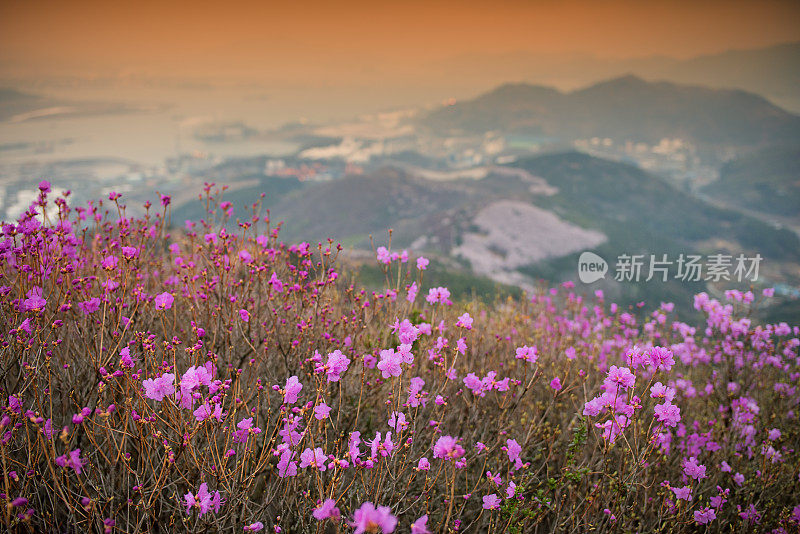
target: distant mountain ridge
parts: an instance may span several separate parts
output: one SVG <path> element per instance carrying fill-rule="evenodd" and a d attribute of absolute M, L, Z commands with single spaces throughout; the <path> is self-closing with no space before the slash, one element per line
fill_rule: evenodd
<path fill-rule="evenodd" d="M 651 81 L 662 80 L 675 83 L 699 85 L 715 88 L 740 89 L 761 95 L 777 105 L 795 113 L 800 113 L 800 42 L 790 42 L 756 48 L 736 49 L 700 55 L 684 59 L 660 55 L 620 58 L 606 58 L 584 53 L 542 54 L 522 51 L 503 53 L 472 53 L 434 62 L 429 67 L 443 82 L 456 83 L 465 91 L 459 94 L 472 94 L 489 90 L 486 84 L 489 79 L 498 83 L 511 80 L 555 86 L 563 90 L 569 90 L 630 73 Z"/>
<path fill-rule="evenodd" d="M 566 93 L 550 87 L 523 83 L 503 85 L 474 99 L 437 109 L 421 117 L 421 124 L 442 133 L 460 131 L 470 133 L 479 133 L 492 130 L 536 135 L 564 140 L 593 137 L 609 137 L 616 140 L 640 141 L 653 143 L 663 138 L 681 138 L 703 145 L 759 146 L 781 141 L 800 139 L 800 116 L 789 113 L 760 96 L 740 90 L 716 89 L 663 82 L 650 82 L 634 75 L 626 75 Z"/>
<path fill-rule="evenodd" d="M 706 85 L 714 87 L 734 87 L 763 95 L 779 105 L 784 103 L 796 111 L 800 101 L 800 42 L 789 42 L 756 49 L 730 50 L 715 54 L 707 54 L 683 60 L 643 68 L 634 72 L 649 78 L 667 79 L 674 82 Z"/>

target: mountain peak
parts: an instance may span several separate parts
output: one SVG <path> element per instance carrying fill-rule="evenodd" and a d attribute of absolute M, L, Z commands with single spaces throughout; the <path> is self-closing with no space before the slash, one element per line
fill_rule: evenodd
<path fill-rule="evenodd" d="M 650 83 L 638 76 L 631 73 L 629 73 L 624 75 L 609 79 L 605 82 L 599 82 L 602 83 L 606 83 L 620 85 L 647 85 Z"/>
<path fill-rule="evenodd" d="M 510 82 L 499 86 L 490 92 L 483 95 L 478 98 L 485 98 L 489 97 L 496 98 L 501 98 L 515 100 L 557 95 L 561 94 L 558 90 L 552 87 L 522 82 Z"/>
<path fill-rule="evenodd" d="M 655 87 L 661 83 L 650 82 L 638 76 L 631 74 L 621 76 L 598 82 L 582 89 L 576 90 L 575 93 L 581 93 L 599 90 L 623 91 L 626 90 L 640 90 Z"/>

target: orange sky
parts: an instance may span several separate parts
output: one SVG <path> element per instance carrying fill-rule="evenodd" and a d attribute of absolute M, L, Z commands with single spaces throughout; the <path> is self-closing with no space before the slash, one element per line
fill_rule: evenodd
<path fill-rule="evenodd" d="M 539 53 L 586 52 L 609 58 L 661 54 L 679 57 L 800 40 L 800 1 L 571 0 L 425 1 L 365 1 L 343 0 L 336 2 L 204 1 L 0 0 L 0 75 L 127 74 L 195 76 L 252 75 L 295 77 L 313 71 L 323 75 L 330 70 L 376 76 L 390 68 L 400 73 L 453 56 L 524 51 Z"/>

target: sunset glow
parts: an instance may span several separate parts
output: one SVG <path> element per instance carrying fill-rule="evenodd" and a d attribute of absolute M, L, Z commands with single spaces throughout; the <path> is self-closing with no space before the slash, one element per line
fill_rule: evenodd
<path fill-rule="evenodd" d="M 557 0 L 484 2 L 318 2 L 287 3 L 243 1 L 227 2 L 131 2 L 115 3 L 83 0 L 75 2 L 40 1 L 3 3 L 0 7 L 0 72 L 7 76 L 40 74 L 213 76 L 232 73 L 250 79 L 303 80 L 325 76 L 327 84 L 353 77 L 372 81 L 386 75 L 434 74 L 439 62 L 465 55 L 489 55 L 527 52 L 541 54 L 586 53 L 610 58 L 666 55 L 680 58 L 730 49 L 758 47 L 800 39 L 800 5 L 790 1 L 664 1 L 660 2 Z"/>

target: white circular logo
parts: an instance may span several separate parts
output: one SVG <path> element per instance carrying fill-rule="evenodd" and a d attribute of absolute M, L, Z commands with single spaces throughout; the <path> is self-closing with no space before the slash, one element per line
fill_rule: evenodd
<path fill-rule="evenodd" d="M 588 284 L 592 283 L 602 278 L 604 278 L 608 270 L 608 264 L 602 257 L 592 252 L 587 251 L 581 254 L 578 261 L 578 276 L 581 282 Z"/>

